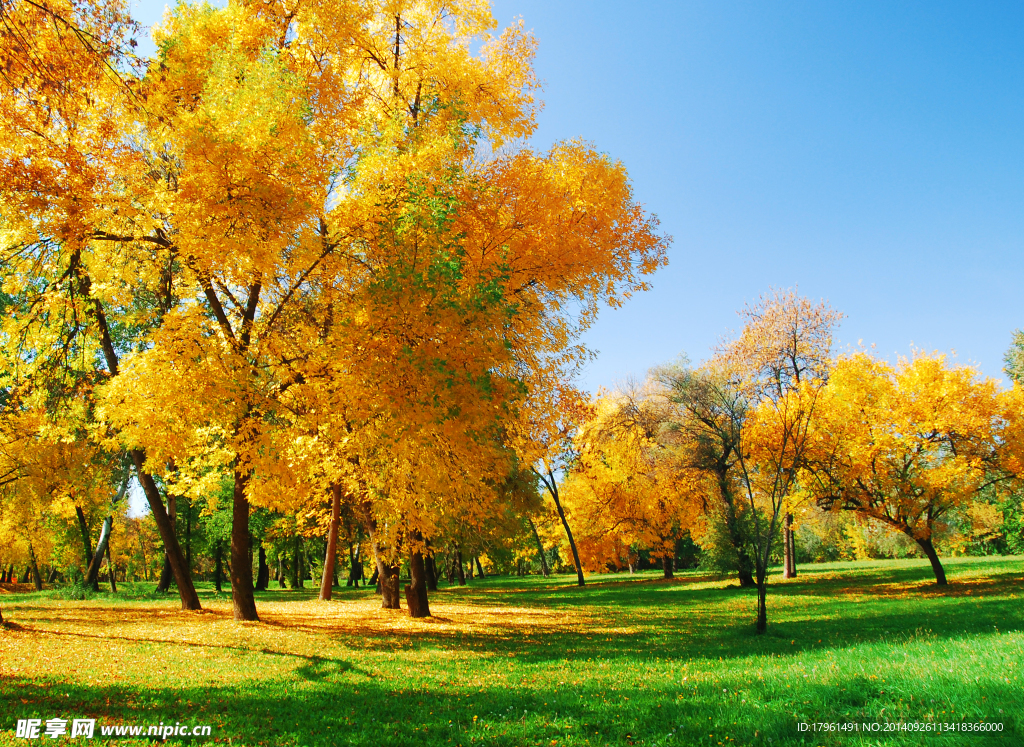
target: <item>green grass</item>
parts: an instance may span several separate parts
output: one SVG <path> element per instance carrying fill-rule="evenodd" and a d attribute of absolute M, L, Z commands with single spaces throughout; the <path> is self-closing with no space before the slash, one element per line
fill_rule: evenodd
<path fill-rule="evenodd" d="M 769 594 L 769 633 L 753 634 L 754 595 L 729 581 L 688 572 L 667 583 L 654 574 L 591 576 L 587 588 L 577 589 L 569 576 L 489 579 L 431 594 L 433 621 L 416 621 L 378 609 L 372 591 L 343 589 L 331 603 L 317 603 L 314 591 L 268 591 L 257 597 L 263 624 L 236 624 L 229 619 L 229 600 L 203 587 L 204 615 L 179 612 L 175 598 L 153 597 L 145 588 L 84 601 L 61 600 L 49 592 L 0 595 L 7 627 L 0 635 L 1 745 L 31 743 L 13 738 L 16 718 L 91 717 L 102 723 L 209 723 L 217 740 L 234 745 L 733 745 L 1007 745 L 1024 743 L 1024 558 L 960 558 L 947 561 L 951 585 L 942 591 L 932 584 L 926 561 L 887 561 L 804 566 L 796 580 L 774 579 Z M 798 723 L 946 723 L 1001 722 L 1002 733 L 799 732 Z M 150 742 L 120 739 L 124 745 Z"/>

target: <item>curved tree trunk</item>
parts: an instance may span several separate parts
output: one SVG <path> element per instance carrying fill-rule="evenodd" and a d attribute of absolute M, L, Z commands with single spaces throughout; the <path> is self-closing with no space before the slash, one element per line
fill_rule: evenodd
<path fill-rule="evenodd" d="M 231 576 L 231 585 L 234 619 L 238 621 L 259 621 L 255 603 L 249 537 L 249 517 L 250 507 L 244 491 L 249 478 L 236 467 L 234 473 L 234 485 L 232 514 L 231 561 L 229 569 Z"/>
<path fill-rule="evenodd" d="M 95 553 L 88 567 L 85 584 L 94 588 L 98 588 L 98 579 L 100 567 L 107 550 L 108 545 L 112 528 L 112 516 L 108 516 L 103 523 Z"/>
<path fill-rule="evenodd" d="M 477 571 L 480 578 L 483 579 L 487 577 L 483 569 L 478 556 L 474 556 L 474 560 Z"/>
<path fill-rule="evenodd" d="M 337 551 L 338 532 L 340 520 L 341 486 L 335 482 L 331 487 L 331 500 L 332 508 L 331 519 L 328 534 L 327 545 L 319 598 L 322 602 L 331 600 Z"/>
<path fill-rule="evenodd" d="M 85 554 L 86 579 L 84 583 L 95 591 L 99 591 L 98 582 L 95 576 L 91 576 L 89 570 L 93 564 L 94 557 L 89 530 L 84 514 L 80 506 L 75 505 L 76 513 L 83 542 L 83 547 Z"/>
<path fill-rule="evenodd" d="M 947 581 L 945 572 L 937 553 L 930 538 L 920 539 L 915 539 L 930 562 L 934 573 L 937 585 L 947 585 Z"/>
<path fill-rule="evenodd" d="M 539 534 L 534 523 L 530 517 L 527 518 L 538 548 L 538 554 L 540 561 L 542 573 L 545 578 L 549 575 L 549 570 L 543 545 L 540 539 Z"/>

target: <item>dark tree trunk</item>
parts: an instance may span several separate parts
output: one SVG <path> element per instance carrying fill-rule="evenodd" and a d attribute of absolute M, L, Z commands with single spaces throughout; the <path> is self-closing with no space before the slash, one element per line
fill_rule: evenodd
<path fill-rule="evenodd" d="M 94 558 L 89 529 L 82 509 L 77 504 L 75 507 L 81 533 L 83 542 L 83 547 L 85 554 L 85 565 L 86 569 L 90 568 Z M 91 586 L 94 591 L 99 591 L 98 581 L 95 576 L 89 581 L 89 574 L 87 570 L 85 585 Z"/>
<path fill-rule="evenodd" d="M 662 557 L 663 573 L 664 579 L 672 579 L 674 576 L 674 559 L 668 555 Z"/>
<path fill-rule="evenodd" d="M 215 544 L 215 562 L 214 579 L 215 589 L 218 593 L 222 592 L 223 574 L 223 548 L 220 540 L 217 540 Z"/>
<path fill-rule="evenodd" d="M 541 476 L 555 504 L 557 512 L 560 518 L 569 542 L 574 564 L 577 572 L 578 580 L 578 586 L 583 587 L 585 583 L 583 571 L 575 541 L 559 498 L 559 494 L 556 481 L 550 468 L 547 472 L 547 477 Z"/>
<path fill-rule="evenodd" d="M 36 591 L 41 591 L 43 588 L 42 581 L 33 547 L 30 541 L 29 546 L 30 565 L 32 573 L 32 577 Z"/>
<path fill-rule="evenodd" d="M 293 544 L 290 583 L 293 589 L 303 588 L 301 562 L 301 538 L 297 533 L 293 540 Z"/>
<path fill-rule="evenodd" d="M 382 597 L 382 608 L 387 609 L 400 609 L 399 580 L 399 566 L 387 564 L 378 557 L 377 563 L 379 591 Z"/>
<path fill-rule="evenodd" d="M 458 585 L 461 586 L 466 586 L 466 580 L 461 549 L 456 549 L 455 558 L 457 571 Z"/>
<path fill-rule="evenodd" d="M 47 579 L 47 583 L 51 584 L 55 583 L 58 577 L 58 571 L 55 566 L 51 566 L 49 572 Z M 0 570 L 0 582 L 2 582 L 3 573 Z"/>
<path fill-rule="evenodd" d="M 472 580 L 475 576 L 473 560 L 471 555 L 468 565 L 468 572 L 466 576 L 467 580 Z"/>
<path fill-rule="evenodd" d="M 794 533 L 792 529 L 793 517 L 791 513 L 787 513 L 784 520 L 783 533 L 784 555 L 784 562 L 783 579 L 790 579 L 796 577 Z"/>
<path fill-rule="evenodd" d="M 112 550 L 110 541 L 108 538 L 107 549 L 108 575 L 112 593 L 117 593 L 116 580 L 116 570 L 112 558 Z"/>
<path fill-rule="evenodd" d="M 379 586 L 379 569 L 375 566 L 367 585 Z M 377 593 L 379 593 L 379 589 L 378 587 Z"/>
<path fill-rule="evenodd" d="M 915 539 L 926 556 L 930 561 L 937 585 L 947 585 L 946 574 L 930 538 Z"/>
<path fill-rule="evenodd" d="M 427 587 L 428 591 L 438 591 L 438 577 L 436 564 L 434 555 L 430 555 L 424 559 L 426 576 Z"/>
<path fill-rule="evenodd" d="M 340 520 L 341 486 L 336 483 L 331 486 L 331 499 L 332 509 L 329 531 L 319 598 L 322 602 L 331 600 L 337 551 L 338 532 Z"/>
<path fill-rule="evenodd" d="M 475 556 L 474 559 L 477 571 L 480 578 L 482 579 L 486 578 L 486 575 L 479 560 L 479 556 Z"/>
<path fill-rule="evenodd" d="M 766 595 L 767 591 L 765 574 L 758 573 L 757 588 L 758 601 L 756 625 L 756 630 L 758 634 L 762 634 L 766 632 L 767 628 L 766 601 Z"/>
<path fill-rule="evenodd" d="M 410 552 L 410 579 L 411 583 L 405 586 L 405 594 L 410 616 L 414 618 L 429 617 L 430 613 L 428 600 L 427 577 L 423 556 L 418 547 L 418 542 L 421 538 L 419 531 L 412 531 L 411 535 Z"/>
<path fill-rule="evenodd" d="M 20 579 L 20 583 L 24 584 L 28 583 L 31 576 L 31 566 L 27 564 Z"/>
<path fill-rule="evenodd" d="M 103 523 L 95 553 L 88 567 L 85 584 L 97 590 L 99 572 L 109 541 L 112 528 L 112 517 L 108 517 Z"/>
<path fill-rule="evenodd" d="M 230 570 L 234 620 L 239 621 L 259 621 L 255 604 L 250 549 L 249 515 L 250 509 L 245 490 L 249 477 L 243 474 L 236 465 L 234 472 L 234 485 L 232 513 L 231 557 Z"/>
<path fill-rule="evenodd" d="M 549 575 L 549 570 L 544 549 L 535 525 L 531 518 L 527 518 L 538 548 L 538 554 L 540 561 L 542 573 L 545 578 Z"/>
<path fill-rule="evenodd" d="M 158 583 L 157 592 L 166 592 L 169 590 L 171 581 L 173 577 L 173 570 L 169 554 L 166 550 L 166 542 L 165 544 L 164 563 Z M 176 496 L 167 494 L 167 513 L 168 519 L 172 527 L 176 528 Z"/>
<path fill-rule="evenodd" d="M 738 578 L 741 587 L 748 588 L 757 586 L 754 576 L 754 564 L 745 550 L 738 550 L 737 556 L 738 558 Z"/>
<path fill-rule="evenodd" d="M 269 584 L 270 569 L 267 563 L 266 552 L 261 543 L 258 549 L 258 568 L 256 584 L 256 590 L 264 591 L 268 588 Z"/>
<path fill-rule="evenodd" d="M 360 579 L 365 581 L 364 577 L 362 560 L 360 556 L 361 551 L 359 543 L 350 543 L 349 547 L 350 565 L 349 573 L 346 584 L 348 586 L 354 586 L 358 588 Z M 375 577 L 370 583 L 376 583 Z"/>

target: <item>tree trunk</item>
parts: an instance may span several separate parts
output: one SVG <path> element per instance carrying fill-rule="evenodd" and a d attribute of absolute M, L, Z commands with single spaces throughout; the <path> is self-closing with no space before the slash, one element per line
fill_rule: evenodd
<path fill-rule="evenodd" d="M 223 564 L 222 560 L 223 550 L 220 539 L 215 542 L 215 562 L 214 579 L 215 589 L 218 593 L 222 592 L 223 572 Z"/>
<path fill-rule="evenodd" d="M 429 617 L 430 613 L 428 600 L 427 579 L 423 555 L 418 546 L 421 535 L 417 530 L 410 533 L 412 541 L 410 545 L 410 577 L 411 583 L 405 586 L 405 594 L 410 616 L 414 618 Z"/>
<path fill-rule="evenodd" d="M 674 577 L 673 558 L 668 555 L 662 557 L 663 573 L 664 579 L 671 579 Z"/>
<path fill-rule="evenodd" d="M 270 569 L 267 563 L 265 549 L 261 543 L 258 550 L 258 568 L 256 584 L 256 590 L 264 591 L 268 588 L 269 584 Z"/>
<path fill-rule="evenodd" d="M 429 555 L 424 559 L 426 576 L 427 587 L 428 591 L 438 591 L 438 577 L 435 559 L 434 555 Z"/>
<path fill-rule="evenodd" d="M 379 586 L 379 570 L 375 565 L 371 576 L 366 585 Z M 380 593 L 379 588 L 378 588 L 376 593 Z"/>
<path fill-rule="evenodd" d="M 458 584 L 460 586 L 465 586 L 466 580 L 461 549 L 456 549 L 456 561 Z"/>
<path fill-rule="evenodd" d="M 76 505 L 75 507 L 83 542 L 83 547 L 85 554 L 85 565 L 87 569 L 91 566 L 94 557 L 89 530 L 84 514 L 80 506 Z M 94 576 L 90 582 L 88 572 L 85 584 L 91 586 L 94 591 L 99 591 L 98 582 Z"/>
<path fill-rule="evenodd" d="M 479 556 L 475 556 L 474 559 L 477 571 L 480 578 L 483 579 L 487 577 L 480 563 Z"/>
<path fill-rule="evenodd" d="M 756 586 L 757 584 L 754 578 L 754 566 L 753 562 L 745 550 L 738 550 L 738 577 L 740 586 L 744 588 L 748 588 Z"/>
<path fill-rule="evenodd" d="M 766 633 L 767 627 L 766 604 L 766 579 L 764 574 L 758 574 L 757 589 L 758 599 L 758 603 L 756 625 L 756 633 L 761 634 Z"/>
<path fill-rule="evenodd" d="M 547 477 L 544 481 L 547 488 L 554 501 L 556 508 L 569 542 L 574 564 L 577 572 L 578 580 L 578 586 L 583 587 L 585 584 L 584 576 L 577 548 L 563 508 L 560 501 L 556 481 L 550 468 L 547 472 Z"/>
<path fill-rule="evenodd" d="M 29 546 L 29 552 L 32 577 L 36 591 L 41 591 L 43 588 L 42 581 L 32 543 L 30 541 Z"/>
<path fill-rule="evenodd" d="M 98 589 L 98 579 L 100 567 L 104 558 L 109 540 L 112 527 L 112 517 L 107 517 L 103 523 L 95 553 L 88 567 L 85 585 Z"/>
<path fill-rule="evenodd" d="M 302 586 L 300 575 L 300 538 L 297 533 L 293 539 L 292 560 L 290 571 L 290 577 L 289 581 L 293 590 Z"/>
<path fill-rule="evenodd" d="M 337 549 L 338 532 L 340 520 L 341 486 L 336 483 L 331 485 L 331 497 L 332 509 L 330 526 L 328 532 L 327 545 L 319 598 L 322 602 L 331 600 Z"/>
<path fill-rule="evenodd" d="M 377 564 L 379 591 L 382 597 L 382 609 L 400 609 L 399 582 L 399 566 L 387 564 L 378 557 Z"/>
<path fill-rule="evenodd" d="M 171 563 L 169 554 L 166 550 L 166 543 L 165 546 L 164 562 L 157 588 L 157 592 L 166 592 L 169 590 L 171 581 L 173 577 L 173 569 Z M 176 532 L 176 496 L 169 494 L 167 496 L 167 513 L 169 522 Z"/>
<path fill-rule="evenodd" d="M 937 585 L 947 585 L 946 574 L 930 538 L 915 539 L 926 556 L 930 561 Z"/>
<path fill-rule="evenodd" d="M 244 492 L 249 478 L 243 474 L 236 464 L 234 472 L 234 484 L 232 514 L 231 555 L 230 572 L 234 619 L 238 621 L 259 621 L 255 604 L 249 537 L 249 503 Z"/>
<path fill-rule="evenodd" d="M 796 578 L 794 533 L 792 529 L 793 517 L 791 513 L 787 513 L 784 520 L 783 533 L 784 555 L 784 562 L 783 579 Z"/>
<path fill-rule="evenodd" d="M 537 530 L 532 518 L 528 517 L 528 521 L 538 548 L 538 554 L 540 561 L 542 573 L 545 578 L 549 575 L 549 569 L 547 564 L 545 552 Z"/>

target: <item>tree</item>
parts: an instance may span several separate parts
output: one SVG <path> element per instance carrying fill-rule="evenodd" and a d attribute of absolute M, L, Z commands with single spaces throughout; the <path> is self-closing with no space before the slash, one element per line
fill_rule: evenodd
<path fill-rule="evenodd" d="M 999 469 L 1000 403 L 996 382 L 982 379 L 971 366 L 951 366 L 944 355 L 917 354 L 893 366 L 862 351 L 837 360 L 820 406 L 804 483 L 822 508 L 848 510 L 879 521 L 911 538 L 930 562 L 938 585 L 946 585 L 947 579 L 934 544 L 954 509 L 966 508 L 981 491 L 1006 477 Z"/>
<path fill-rule="evenodd" d="M 762 634 L 767 628 L 767 573 L 782 514 L 797 486 L 796 480 L 810 444 L 810 434 L 820 394 L 828 380 L 833 330 L 843 316 L 823 301 L 815 304 L 791 291 L 774 290 L 740 312 L 746 323 L 738 338 L 721 346 L 715 362 L 742 398 L 744 413 L 737 453 L 738 479 L 750 517 L 750 534 L 758 592 L 757 632 Z"/>

